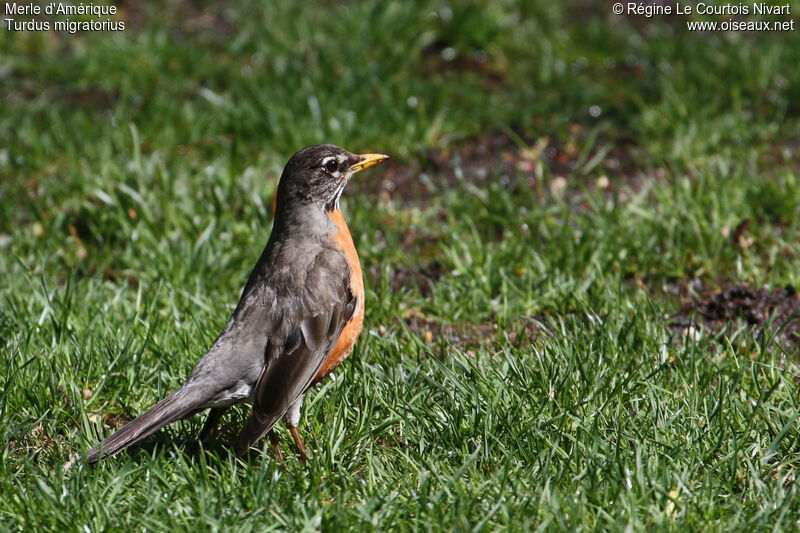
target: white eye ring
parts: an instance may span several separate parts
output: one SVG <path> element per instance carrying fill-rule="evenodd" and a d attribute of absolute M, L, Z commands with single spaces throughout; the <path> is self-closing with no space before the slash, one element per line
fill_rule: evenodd
<path fill-rule="evenodd" d="M 324 159 L 322 165 L 327 171 L 331 173 L 335 173 L 338 169 L 339 165 L 339 160 L 335 157 L 331 156 Z"/>

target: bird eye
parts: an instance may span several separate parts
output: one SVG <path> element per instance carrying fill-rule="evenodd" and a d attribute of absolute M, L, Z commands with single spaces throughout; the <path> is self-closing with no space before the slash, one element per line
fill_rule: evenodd
<path fill-rule="evenodd" d="M 332 157 L 328 158 L 324 161 L 323 165 L 328 172 L 333 173 L 337 171 L 338 167 L 339 164 L 337 159 Z"/>

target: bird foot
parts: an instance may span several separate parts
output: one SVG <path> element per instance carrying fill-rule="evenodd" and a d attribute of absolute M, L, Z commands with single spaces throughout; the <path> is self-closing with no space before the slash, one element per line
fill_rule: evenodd
<path fill-rule="evenodd" d="M 299 459 L 303 466 L 307 466 L 307 451 L 305 446 L 302 440 L 296 427 L 290 427 L 289 430 L 300 453 Z"/>
<path fill-rule="evenodd" d="M 277 460 L 281 464 L 283 461 L 283 456 L 279 444 L 277 437 L 274 432 L 275 431 L 270 430 L 268 434 L 271 443 Z"/>

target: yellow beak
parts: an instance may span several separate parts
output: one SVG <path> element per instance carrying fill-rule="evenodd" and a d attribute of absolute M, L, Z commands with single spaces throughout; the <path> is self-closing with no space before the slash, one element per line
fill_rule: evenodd
<path fill-rule="evenodd" d="M 352 165 L 350 169 L 353 174 L 354 174 L 360 171 L 378 164 L 388 159 L 389 157 L 388 155 L 380 154 L 363 154 L 359 156 L 359 161 Z"/>

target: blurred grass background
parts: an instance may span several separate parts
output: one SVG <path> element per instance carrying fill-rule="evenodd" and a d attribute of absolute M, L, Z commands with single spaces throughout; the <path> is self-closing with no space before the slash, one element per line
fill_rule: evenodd
<path fill-rule="evenodd" d="M 361 528 L 476 529 L 694 529 L 797 528 L 798 357 L 770 332 L 733 328 L 718 334 L 676 334 L 668 322 L 687 286 L 743 283 L 769 288 L 798 283 L 800 52 L 798 33 L 693 33 L 676 17 L 638 18 L 612 15 L 609 2 L 463 1 L 446 2 L 316 2 L 302 7 L 288 2 L 121 2 L 125 32 L 73 34 L 0 31 L 0 384 L 0 431 L 2 438 L 0 524 L 9 529 L 327 529 Z M 60 465 L 179 385 L 222 327 L 269 233 L 269 201 L 284 162 L 300 147 L 321 142 L 392 154 L 392 164 L 359 177 L 342 202 L 367 274 L 367 328 L 351 358 L 307 403 L 303 429 L 313 457 L 307 472 L 294 459 L 277 466 L 267 451 L 247 465 L 227 461 L 224 451 L 193 454 L 168 442 L 195 436 L 201 421 L 193 419 L 158 434 L 158 445 L 91 468 Z M 442 327 L 478 328 L 481 337 L 434 335 Z M 233 433 L 245 414 L 241 410 L 227 425 Z"/>

